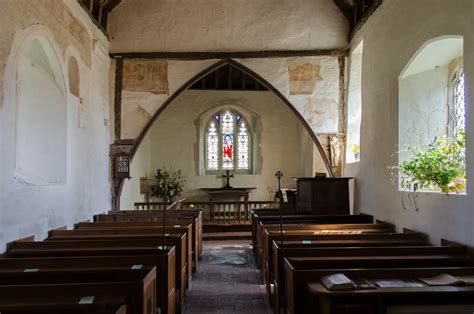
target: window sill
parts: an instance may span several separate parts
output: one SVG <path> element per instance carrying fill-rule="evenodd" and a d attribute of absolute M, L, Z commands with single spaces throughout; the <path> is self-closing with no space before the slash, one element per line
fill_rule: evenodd
<path fill-rule="evenodd" d="M 416 191 L 416 193 L 418 193 L 435 194 L 447 196 L 467 196 L 467 191 L 457 193 L 453 192 L 447 193 L 447 194 L 440 191 L 426 190 L 422 190 L 424 189 Z M 403 189 L 399 188 L 398 192 L 413 193 L 415 192 L 407 189 Z"/>

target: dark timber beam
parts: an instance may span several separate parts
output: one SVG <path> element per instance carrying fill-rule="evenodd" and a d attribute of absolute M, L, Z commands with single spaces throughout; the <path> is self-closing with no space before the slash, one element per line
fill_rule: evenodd
<path fill-rule="evenodd" d="M 334 2 L 338 7 L 349 23 L 350 27 L 351 30 L 355 24 L 354 11 L 354 9 L 352 5 L 345 0 L 333 0 Z"/>
<path fill-rule="evenodd" d="M 362 16 L 357 22 L 349 36 L 349 40 L 353 40 L 352 39 L 355 35 L 363 26 L 368 20 L 370 17 L 378 8 L 383 2 L 383 0 L 373 0 L 369 7 L 365 10 Z"/>
<path fill-rule="evenodd" d="M 225 52 L 137 52 L 111 53 L 110 57 L 114 58 L 133 59 L 157 59 L 180 60 L 195 60 L 218 59 L 235 59 L 258 58 L 272 58 L 293 57 L 316 56 L 328 56 L 339 57 L 348 55 L 348 49 L 329 49 L 327 50 L 290 50 L 258 51 Z"/>

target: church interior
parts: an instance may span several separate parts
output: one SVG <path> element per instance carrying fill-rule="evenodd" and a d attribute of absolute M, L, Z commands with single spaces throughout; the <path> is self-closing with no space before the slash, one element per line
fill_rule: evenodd
<path fill-rule="evenodd" d="M 384 314 L 421 313 L 474 314 L 474 150 L 474 0 L 0 0 L 0 313 L 133 313 Z"/>

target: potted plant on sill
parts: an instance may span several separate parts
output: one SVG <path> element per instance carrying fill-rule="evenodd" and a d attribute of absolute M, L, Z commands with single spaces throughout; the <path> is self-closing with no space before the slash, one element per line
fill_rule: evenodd
<path fill-rule="evenodd" d="M 465 141 L 465 132 L 461 131 L 456 138 L 441 136 L 434 139 L 425 149 L 417 148 L 407 148 L 412 154 L 411 158 L 400 163 L 399 166 L 392 167 L 392 176 L 394 179 L 399 178 L 399 180 L 393 180 L 403 189 L 415 193 L 421 190 L 437 190 L 448 195 L 451 193 L 460 193 L 465 191 L 466 187 Z M 416 208 L 416 200 L 414 196 L 413 199 Z"/>

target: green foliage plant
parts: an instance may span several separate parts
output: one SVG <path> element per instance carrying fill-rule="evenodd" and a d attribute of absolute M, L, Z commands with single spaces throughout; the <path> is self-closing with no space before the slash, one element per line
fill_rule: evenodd
<path fill-rule="evenodd" d="M 162 168 L 164 169 L 158 168 L 154 177 L 156 184 L 151 187 L 151 196 L 163 200 L 167 203 L 175 201 L 182 194 L 185 182 L 185 181 L 182 177 L 181 169 L 176 171 L 171 168 Z M 166 199 L 163 199 L 165 195 Z"/>
<path fill-rule="evenodd" d="M 456 138 L 444 136 L 437 137 L 428 145 L 426 149 L 408 149 L 414 153 L 411 159 L 402 162 L 398 167 L 393 167 L 398 171 L 400 178 L 400 184 L 402 188 L 411 191 L 416 192 L 420 190 L 436 190 L 438 189 L 447 194 L 464 192 L 466 188 L 465 142 L 465 132 L 462 130 Z"/>

